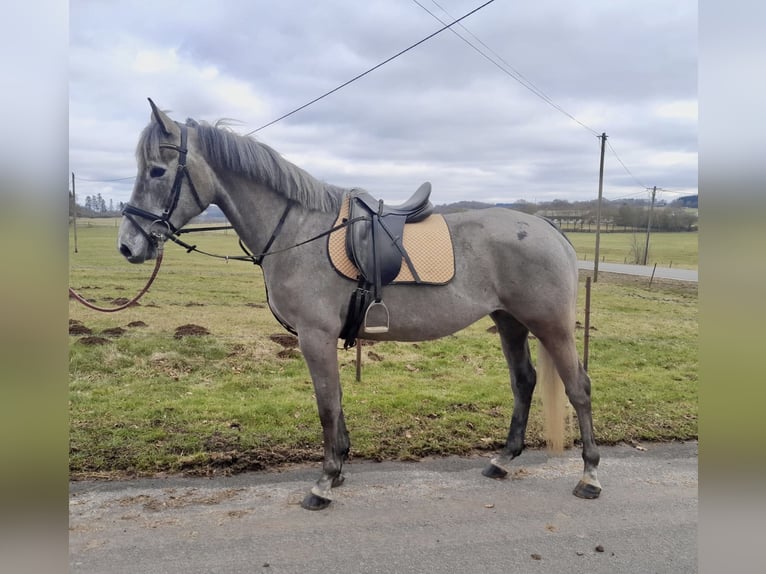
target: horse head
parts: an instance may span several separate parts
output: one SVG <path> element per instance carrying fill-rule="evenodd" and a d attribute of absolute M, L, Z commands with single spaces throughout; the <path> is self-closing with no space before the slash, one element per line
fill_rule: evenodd
<path fill-rule="evenodd" d="M 136 152 L 138 167 L 136 179 L 129 203 L 124 208 L 118 235 L 118 250 L 130 263 L 140 263 L 156 257 L 161 246 L 166 239 L 207 208 L 213 200 L 215 174 L 204 160 L 199 148 L 193 122 L 182 124 L 173 121 L 149 99 L 152 111 L 150 123 L 142 132 Z"/>

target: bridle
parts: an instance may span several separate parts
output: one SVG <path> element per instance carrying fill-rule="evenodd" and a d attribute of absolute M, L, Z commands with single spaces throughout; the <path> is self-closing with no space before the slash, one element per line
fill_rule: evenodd
<path fill-rule="evenodd" d="M 179 154 L 178 164 L 168 203 L 160 216 L 129 204 L 124 207 L 122 215 L 128 219 L 155 248 L 157 252 L 155 267 L 148 282 L 138 294 L 128 302 L 113 308 L 105 308 L 92 304 L 70 287 L 69 292 L 70 296 L 91 309 L 103 312 L 113 312 L 121 310 L 133 305 L 147 292 L 157 275 L 163 258 L 163 244 L 166 239 L 174 239 L 179 230 L 171 222 L 172 215 L 178 204 L 184 178 L 187 182 L 193 197 L 202 212 L 205 208 L 196 190 L 186 165 L 188 151 L 187 146 L 187 126 L 178 123 L 180 130 L 180 144 L 161 143 L 158 147 L 176 150 Z M 151 221 L 149 232 L 145 231 L 134 216 L 140 217 Z"/>
<path fill-rule="evenodd" d="M 246 260 L 260 266 L 265 256 L 284 252 L 312 242 L 350 225 L 363 217 L 344 221 L 337 225 L 312 237 L 281 249 L 271 250 L 272 245 L 279 234 L 292 207 L 292 201 L 288 202 L 271 236 L 261 253 L 253 254 L 248 251 L 240 239 L 240 245 L 247 255 L 243 256 L 221 256 L 205 252 L 180 240 L 177 236 L 182 233 L 196 231 L 206 231 L 220 228 L 205 228 L 185 230 L 178 229 L 172 224 L 171 219 L 179 201 L 184 179 L 187 181 L 190 192 L 201 212 L 206 210 L 194 185 L 186 165 L 188 150 L 187 146 L 188 130 L 187 126 L 176 122 L 180 129 L 180 144 L 162 143 L 158 147 L 176 150 L 179 155 L 176 172 L 168 202 L 160 216 L 129 204 L 124 207 L 122 213 L 157 250 L 157 255 L 155 268 L 147 284 L 138 295 L 126 303 L 115 308 L 104 308 L 93 305 L 78 294 L 70 286 L 69 291 L 71 296 L 92 309 L 105 312 L 111 312 L 121 310 L 136 303 L 141 296 L 146 293 L 157 275 L 162 260 L 164 240 L 169 239 L 187 249 L 187 252 L 196 251 L 214 257 L 230 260 Z M 148 233 L 138 222 L 136 217 L 145 219 L 151 222 Z M 293 330 L 278 317 L 277 318 L 289 331 Z M 219 229 L 228 229 L 232 228 L 227 226 Z"/>
<path fill-rule="evenodd" d="M 145 237 L 150 243 L 156 247 L 164 240 L 173 236 L 180 231 L 171 223 L 171 218 L 178 204 L 182 188 L 183 180 L 186 179 L 190 191 L 201 212 L 205 208 L 194 185 L 186 165 L 188 150 L 187 146 L 188 130 L 186 125 L 176 123 L 180 128 L 180 144 L 163 143 L 159 144 L 160 148 L 174 149 L 179 155 L 176 172 L 168 202 L 162 214 L 158 215 L 129 204 L 125 205 L 122 213 Z M 149 232 L 145 231 L 134 216 L 149 220 L 151 223 Z"/>

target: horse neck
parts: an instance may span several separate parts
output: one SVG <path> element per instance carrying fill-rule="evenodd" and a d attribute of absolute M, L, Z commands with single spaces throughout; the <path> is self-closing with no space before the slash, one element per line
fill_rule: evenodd
<path fill-rule="evenodd" d="M 302 237 L 308 231 L 320 230 L 331 225 L 335 215 L 311 211 L 296 202 L 290 202 L 285 195 L 270 187 L 250 180 L 238 174 L 219 174 L 220 187 L 216 196 L 215 202 L 223 212 L 246 246 L 254 253 L 261 253 L 277 227 L 280 219 L 290 203 L 290 213 L 270 250 L 274 250 L 295 242 L 296 234 L 300 227 Z"/>

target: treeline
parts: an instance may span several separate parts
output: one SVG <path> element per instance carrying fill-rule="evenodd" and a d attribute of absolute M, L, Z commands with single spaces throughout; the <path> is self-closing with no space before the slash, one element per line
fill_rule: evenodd
<path fill-rule="evenodd" d="M 122 201 L 115 205 L 112 199 L 106 202 L 99 192 L 94 196 L 87 195 L 83 204 L 76 204 L 73 193 L 69 191 L 69 218 L 76 214 L 77 217 L 98 218 L 103 218 L 119 216 L 125 205 Z"/>
<path fill-rule="evenodd" d="M 698 223 L 697 209 L 686 208 L 681 200 L 670 203 L 659 202 L 652 208 L 647 200 L 623 200 L 613 201 L 603 200 L 601 210 L 602 230 L 611 231 L 646 229 L 651 212 L 651 228 L 658 231 L 696 231 Z M 557 199 L 549 202 L 534 203 L 525 201 L 494 204 L 466 201 L 436 206 L 436 212 L 447 213 L 486 208 L 498 206 L 543 216 L 555 221 L 565 230 L 595 231 L 598 209 L 598 200 L 572 202 Z"/>

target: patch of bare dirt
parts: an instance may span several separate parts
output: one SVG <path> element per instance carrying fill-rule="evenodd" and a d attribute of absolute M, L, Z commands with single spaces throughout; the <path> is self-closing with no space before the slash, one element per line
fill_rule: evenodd
<path fill-rule="evenodd" d="M 300 351 L 294 348 L 290 348 L 288 349 L 283 349 L 277 353 L 277 357 L 281 359 L 292 359 L 301 357 Z"/>
<path fill-rule="evenodd" d="M 126 331 L 124 328 L 120 327 L 116 327 L 112 328 L 104 329 L 101 333 L 108 336 L 118 337 L 124 334 Z"/>
<path fill-rule="evenodd" d="M 240 443 L 240 437 L 237 435 L 232 435 L 230 434 L 226 435 L 218 431 L 216 431 L 203 442 L 205 450 L 218 452 L 225 451 L 236 450 Z"/>
<path fill-rule="evenodd" d="M 317 447 L 313 449 L 303 448 L 298 448 L 281 451 L 271 450 L 267 451 L 257 450 L 240 451 L 235 449 L 222 452 L 211 452 L 208 464 L 203 466 L 196 463 L 187 468 L 183 469 L 183 473 L 188 476 L 230 475 L 250 471 L 271 470 L 293 464 L 302 464 L 308 462 L 320 462 L 323 457 L 321 448 Z"/>
<path fill-rule="evenodd" d="M 87 336 L 79 339 L 77 342 L 79 344 L 90 346 L 102 345 L 110 343 L 110 340 L 102 337 L 96 336 Z"/>
<path fill-rule="evenodd" d="M 246 303 L 245 306 L 247 307 L 260 308 L 264 308 L 267 306 L 266 305 L 259 303 Z"/>
<path fill-rule="evenodd" d="M 269 337 L 270 340 L 278 344 L 287 349 L 297 348 L 298 344 L 298 340 L 297 337 L 291 334 L 278 333 L 276 334 L 271 334 Z"/>
<path fill-rule="evenodd" d="M 187 307 L 201 307 L 205 305 L 203 303 L 193 302 L 189 302 L 184 305 Z"/>
<path fill-rule="evenodd" d="M 180 326 L 175 329 L 174 338 L 179 339 L 186 336 L 196 336 L 209 335 L 210 333 L 206 328 L 198 325 L 192 324 L 187 324 Z"/>
<path fill-rule="evenodd" d="M 377 353 L 373 351 L 369 351 L 367 354 L 368 358 L 373 361 L 379 362 L 384 360 L 382 356 Z"/>
<path fill-rule="evenodd" d="M 69 330 L 69 335 L 91 335 L 93 330 L 78 322 L 76 323 L 70 323 Z"/>
<path fill-rule="evenodd" d="M 133 321 L 129 323 L 128 323 L 127 327 L 135 328 L 138 327 L 144 327 L 148 326 L 145 322 L 138 320 L 140 321 Z"/>

